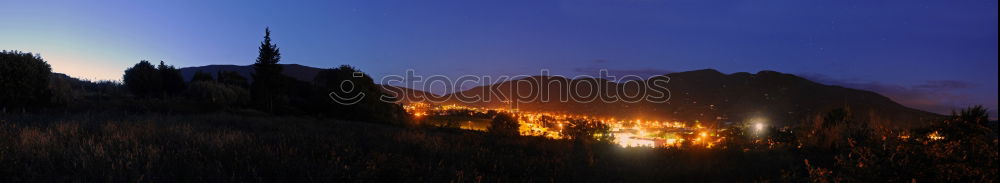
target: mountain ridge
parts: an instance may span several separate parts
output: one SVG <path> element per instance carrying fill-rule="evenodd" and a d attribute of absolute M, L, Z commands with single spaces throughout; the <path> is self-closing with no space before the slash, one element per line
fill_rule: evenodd
<path fill-rule="evenodd" d="M 828 111 L 839 108 L 850 109 L 855 120 L 889 121 L 890 126 L 906 127 L 923 125 L 923 121 L 940 118 L 942 115 L 907 107 L 875 92 L 818 83 L 796 75 L 767 70 L 763 70 L 756 73 L 742 72 L 726 74 L 713 69 L 700 69 L 691 71 L 667 73 L 663 75 L 669 77 L 667 85 L 672 98 L 663 104 L 644 102 L 635 103 L 571 102 L 535 102 L 517 103 L 520 110 L 590 114 L 615 117 L 691 121 L 744 121 L 753 118 L 767 118 L 777 124 L 787 125 L 812 120 Z M 614 82 L 600 78 L 570 78 L 554 76 L 531 76 L 491 84 L 487 84 L 452 93 L 441 95 L 415 89 L 396 86 L 384 86 L 388 94 L 417 93 L 409 96 L 395 96 L 404 102 L 419 101 L 421 97 L 431 96 L 449 98 L 442 104 L 457 104 L 487 107 L 509 107 L 509 103 L 505 103 L 501 100 L 466 102 L 454 100 L 456 95 L 477 96 L 491 90 L 507 96 L 513 96 L 511 91 L 495 91 L 499 88 L 511 86 L 511 83 L 521 80 L 553 80 L 570 83 L 590 80 L 594 82 L 607 84 L 603 94 L 607 94 L 615 88 L 635 88 L 626 83 L 635 81 Z M 180 69 L 187 80 L 198 70 L 213 73 L 220 71 L 236 71 L 248 78 L 253 66 L 225 65 L 207 65 L 196 67 L 188 67 Z M 323 69 L 295 64 L 283 64 L 285 68 L 284 73 L 293 78 L 311 82 L 313 77 Z M 557 88 L 536 88 L 540 91 L 549 91 L 551 95 L 569 91 Z"/>

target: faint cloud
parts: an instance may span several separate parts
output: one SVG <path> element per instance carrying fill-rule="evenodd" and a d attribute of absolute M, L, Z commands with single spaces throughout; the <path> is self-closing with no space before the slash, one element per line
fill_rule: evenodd
<path fill-rule="evenodd" d="M 645 69 L 613 69 L 606 66 L 609 63 L 608 60 L 602 59 L 596 59 L 592 61 L 591 66 L 578 67 L 573 69 L 573 71 L 579 74 L 584 75 L 588 75 L 597 76 L 601 70 L 607 70 L 610 76 L 619 76 L 631 75 L 638 76 L 642 78 L 648 78 L 654 76 L 658 76 L 673 73 L 674 71 L 662 69 L 649 68 Z"/>
<path fill-rule="evenodd" d="M 926 83 L 913 86 L 914 88 L 932 89 L 947 90 L 962 89 L 975 87 L 977 85 L 968 82 L 951 80 L 937 80 L 933 81 L 927 81 Z"/>
<path fill-rule="evenodd" d="M 995 114 L 996 103 L 990 104 L 981 102 L 988 100 L 978 98 L 974 96 L 960 93 L 960 90 L 977 87 L 977 85 L 963 81 L 947 80 L 934 80 L 910 86 L 891 84 L 853 79 L 835 79 L 821 74 L 807 73 L 797 75 L 813 81 L 829 85 L 834 85 L 857 89 L 868 90 L 882 94 L 903 105 L 931 112 L 942 114 L 948 114 L 953 110 L 959 109 L 975 105 L 983 105 L 991 108 Z"/>

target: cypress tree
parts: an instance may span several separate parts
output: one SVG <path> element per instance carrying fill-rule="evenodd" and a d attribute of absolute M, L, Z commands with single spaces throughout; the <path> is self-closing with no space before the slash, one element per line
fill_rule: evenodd
<path fill-rule="evenodd" d="M 251 74 L 253 81 L 251 85 L 251 91 L 254 102 L 264 110 L 270 112 L 274 111 L 276 101 L 280 96 L 281 92 L 282 66 L 278 64 L 280 61 L 280 51 L 277 45 L 271 43 L 270 32 L 269 28 L 266 28 L 264 40 L 259 47 L 259 54 L 253 66 L 255 73 Z"/>

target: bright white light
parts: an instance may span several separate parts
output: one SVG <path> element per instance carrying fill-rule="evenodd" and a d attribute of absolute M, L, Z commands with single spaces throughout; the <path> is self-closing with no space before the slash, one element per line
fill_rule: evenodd
<path fill-rule="evenodd" d="M 756 123 L 754 126 L 755 130 L 760 131 L 762 131 L 764 127 L 764 124 L 762 123 Z"/>
<path fill-rule="evenodd" d="M 655 142 L 651 140 L 647 139 L 638 138 L 633 135 L 635 134 L 627 133 L 615 133 L 615 140 L 620 146 L 625 147 L 656 147 Z"/>

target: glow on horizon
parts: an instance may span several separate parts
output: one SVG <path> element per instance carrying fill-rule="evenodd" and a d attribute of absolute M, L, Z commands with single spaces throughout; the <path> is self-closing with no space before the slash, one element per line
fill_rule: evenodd
<path fill-rule="evenodd" d="M 80 44 L 90 42 L 71 38 L 41 39 L 38 37 L 50 37 L 54 35 L 43 35 L 41 36 L 33 36 L 19 37 L 22 39 L 27 39 L 44 40 L 39 42 L 19 42 L 0 39 L 4 44 L 15 43 L 23 43 L 15 49 L 7 45 L 0 45 L 7 50 L 15 50 L 23 52 L 28 52 L 39 55 L 50 65 L 53 73 L 62 73 L 76 78 L 94 81 L 101 80 L 107 80 L 120 81 L 124 70 L 140 60 L 140 57 L 130 53 L 137 50 L 110 48 L 104 48 L 96 46 L 92 46 L 88 47 Z M 53 40 L 63 40 L 61 41 L 51 41 Z"/>
<path fill-rule="evenodd" d="M 178 67 L 198 66 L 207 64 L 199 61 L 211 61 L 211 64 L 242 64 L 225 61 L 246 60 L 245 64 L 252 62 L 249 57 L 256 54 L 254 49 L 257 36 L 249 34 L 261 32 L 255 29 L 238 28 L 246 32 L 224 34 L 241 40 L 224 42 L 208 39 L 202 36 L 220 37 L 218 31 L 235 29 L 200 30 L 196 37 L 185 31 L 195 29 L 190 25 L 182 25 L 177 22 L 165 21 L 177 19 L 177 13 L 150 14 L 151 7 L 162 12 L 169 9 L 183 7 L 173 3 L 159 5 L 136 3 L 100 3 L 65 1 L 42 1 L 11 2 L 19 6 L 0 7 L 0 15 L 4 15 L 5 23 L 0 25 L 0 50 L 13 50 L 38 54 L 51 66 L 52 72 L 66 74 L 72 77 L 93 81 L 104 80 L 121 81 L 124 70 L 141 60 L 157 62 L 161 60 Z M 241 54 L 205 48 L 227 47 L 239 49 Z M 206 49 L 215 54 L 205 54 Z"/>
<path fill-rule="evenodd" d="M 11 13 L 32 14 L 36 11 L 61 11 L 40 16 L 10 17 L 13 22 L 22 22 L 18 25 L 11 28 L 0 26 L 0 35 L 17 35 L 15 36 L 0 36 L 0 49 L 27 52 L 38 55 L 49 64 L 53 73 L 62 73 L 76 78 L 94 81 L 101 80 L 107 80 L 120 81 L 126 68 L 144 58 L 139 55 L 150 55 L 152 51 L 146 51 L 132 39 L 121 39 L 122 35 L 111 31 L 103 30 L 103 26 L 98 26 L 82 19 L 85 17 L 68 16 L 72 11 L 55 8 L 39 7 L 27 7 L 25 8 L 3 13 Z M 23 23 L 25 22 L 45 22 L 43 23 Z"/>

